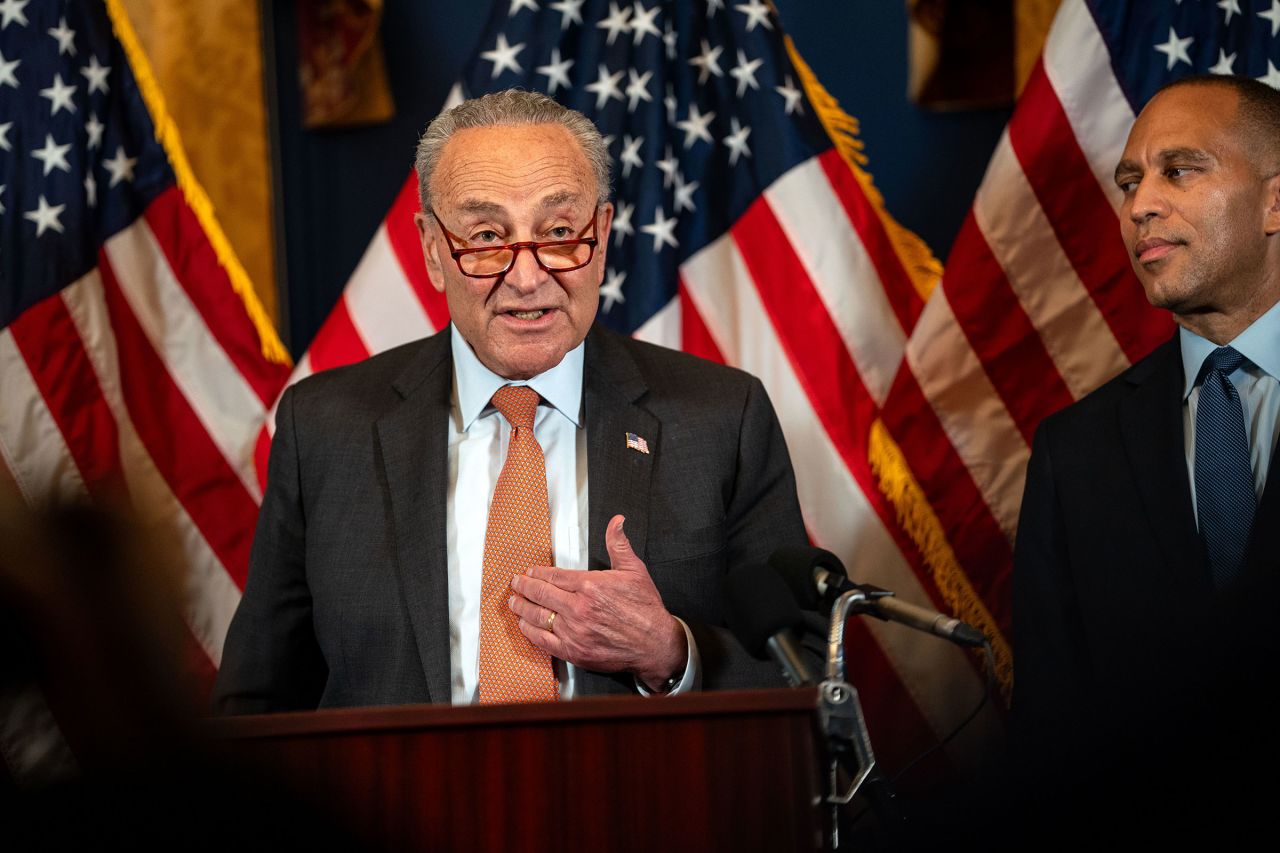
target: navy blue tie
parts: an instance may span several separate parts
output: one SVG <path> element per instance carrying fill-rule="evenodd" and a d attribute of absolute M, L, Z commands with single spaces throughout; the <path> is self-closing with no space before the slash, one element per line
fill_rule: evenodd
<path fill-rule="evenodd" d="M 1195 481 L 1199 527 L 1206 546 L 1213 580 L 1219 588 L 1229 582 L 1240 570 L 1255 513 L 1256 497 L 1242 403 L 1238 391 L 1228 377 L 1243 362 L 1243 356 L 1231 347 L 1219 347 L 1205 359 L 1195 422 Z"/>

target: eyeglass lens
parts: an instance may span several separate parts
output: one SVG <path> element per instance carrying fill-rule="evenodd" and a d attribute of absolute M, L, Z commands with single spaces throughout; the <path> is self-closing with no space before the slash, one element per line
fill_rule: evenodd
<path fill-rule="evenodd" d="M 576 243 L 567 245 L 548 245 L 540 246 L 535 249 L 538 259 L 544 267 L 554 270 L 568 269 L 584 265 L 590 257 L 593 248 L 587 243 Z M 490 275 L 500 273 L 510 267 L 513 261 L 514 250 L 503 248 L 490 251 L 472 252 L 459 257 L 463 272 L 470 275 Z"/>

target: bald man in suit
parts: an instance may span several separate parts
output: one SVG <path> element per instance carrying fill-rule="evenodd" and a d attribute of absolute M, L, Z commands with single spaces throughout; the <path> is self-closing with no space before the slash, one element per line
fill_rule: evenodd
<path fill-rule="evenodd" d="M 1280 398 L 1280 94 L 1250 79 L 1213 77 L 1183 79 L 1160 90 L 1140 113 L 1116 170 L 1122 235 L 1150 303 L 1170 311 L 1179 328 L 1172 340 L 1097 391 L 1040 424 L 1034 442 L 1016 545 L 1014 584 L 1015 687 L 1013 717 L 1036 781 L 1054 787 L 1092 787 L 1108 779 L 1126 781 L 1094 799 L 1124 809 L 1156 790 L 1149 804 L 1169 805 L 1169 786 L 1198 791 L 1197 776 L 1216 773 L 1249 753 L 1271 754 L 1273 720 L 1263 725 L 1257 712 L 1274 690 L 1276 644 L 1272 613 L 1280 587 L 1280 488 L 1274 455 Z"/>

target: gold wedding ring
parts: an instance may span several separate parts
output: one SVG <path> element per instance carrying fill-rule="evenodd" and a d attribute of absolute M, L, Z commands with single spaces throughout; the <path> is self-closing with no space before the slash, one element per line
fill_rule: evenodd
<path fill-rule="evenodd" d="M 545 627 L 547 631 L 554 633 L 554 623 L 557 616 L 557 612 L 551 612 L 547 618 Z"/>

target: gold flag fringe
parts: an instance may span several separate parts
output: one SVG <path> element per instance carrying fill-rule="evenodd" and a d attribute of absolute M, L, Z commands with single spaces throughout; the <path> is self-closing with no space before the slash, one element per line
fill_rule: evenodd
<path fill-rule="evenodd" d="M 927 300 L 942 275 L 943 267 L 921 238 L 894 220 L 885 209 L 883 198 L 873 182 L 872 177 L 863 167 L 867 164 L 863 142 L 858 138 L 859 128 L 858 120 L 844 111 L 834 97 L 827 92 L 798 52 L 791 38 L 786 36 L 785 41 L 790 59 L 800 78 L 807 97 L 817 113 L 819 119 L 880 219 L 896 253 L 921 299 Z"/>
<path fill-rule="evenodd" d="M 882 491 L 895 507 L 900 524 L 920 550 L 936 586 L 955 616 L 979 629 L 991 642 L 995 666 L 995 675 L 1006 708 L 1010 703 L 1013 680 L 1013 660 L 1010 646 L 985 604 L 972 587 L 945 535 L 941 523 L 912 473 L 900 449 L 881 420 L 877 419 L 871 427 L 868 454 L 870 465 Z"/>
<path fill-rule="evenodd" d="M 995 665 L 995 676 L 1005 705 L 1009 704 L 1013 681 L 1013 663 L 1010 645 L 962 569 L 939 520 L 902 453 L 882 421 L 877 419 L 871 427 L 867 458 L 882 493 L 895 508 L 899 523 L 920 551 L 935 586 L 955 615 L 981 630 L 991 641 Z M 859 120 L 845 112 L 820 83 L 787 36 L 787 50 L 808 98 L 821 122 L 883 224 L 896 253 L 921 299 L 927 300 L 942 277 L 942 266 L 922 239 L 895 221 L 885 209 L 884 200 L 865 168 L 867 161 L 859 134 Z"/>

